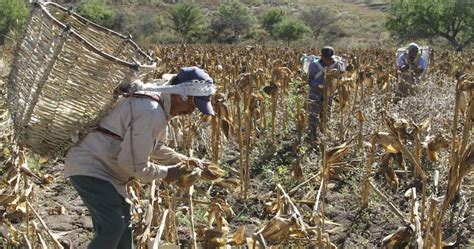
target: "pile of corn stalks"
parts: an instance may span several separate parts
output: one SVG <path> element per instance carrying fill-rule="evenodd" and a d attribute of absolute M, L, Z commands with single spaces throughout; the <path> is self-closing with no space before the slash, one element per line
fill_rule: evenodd
<path fill-rule="evenodd" d="M 24 246 L 31 248 L 39 246 L 46 248 L 50 245 L 63 248 L 60 243 L 50 230 L 39 215 L 34 206 L 30 201 L 33 196 L 37 186 L 43 186 L 49 184 L 54 178 L 50 175 L 40 175 L 31 171 L 25 155 L 25 151 L 21 150 L 15 143 L 12 132 L 11 121 L 6 105 L 5 86 L 8 70 L 11 49 L 7 47 L 3 47 L 0 52 L 0 140 L 0 150 L 2 182 L 0 184 L 0 213 L 2 214 L 0 218 L 0 240 L 2 247 L 7 248 L 11 247 Z"/>
<path fill-rule="evenodd" d="M 219 90 L 212 102 L 217 114 L 213 118 L 193 116 L 171 121 L 171 144 L 190 155 L 208 156 L 213 163 L 220 163 L 227 172 L 226 176 L 210 183 L 184 187 L 170 186 L 158 181 L 146 186 L 135 183 L 130 186 L 135 242 L 139 248 L 155 248 L 180 244 L 188 241 L 187 247 L 212 247 L 246 245 L 250 248 L 286 244 L 297 244 L 336 248 L 331 237 L 340 227 L 326 217 L 326 197 L 330 192 L 330 182 L 344 181 L 346 171 L 357 170 L 362 180 L 359 191 L 361 209 L 369 209 L 376 204 L 373 196 L 377 195 L 401 221 L 402 227 L 378 241 L 381 246 L 398 247 L 408 245 L 419 248 L 430 248 L 456 244 L 458 237 L 443 233 L 443 228 L 448 226 L 447 215 L 455 212 L 462 217 L 470 205 L 461 201 L 463 180 L 471 173 L 474 162 L 474 151 L 472 122 L 474 118 L 474 87 L 473 54 L 438 53 L 443 60 L 432 60 L 427 78 L 422 79 L 414 96 L 396 97 L 395 93 L 399 84 L 394 67 L 393 53 L 379 49 L 338 51 L 348 62 L 347 71 L 342 79 L 326 71 L 325 95 L 336 98 L 331 109 L 328 103 L 323 103 L 323 112 L 331 114 L 322 119 L 320 139 L 316 144 L 305 141 L 307 121 L 305 109 L 306 104 L 307 86 L 298 55 L 318 51 L 288 48 L 233 47 L 210 45 L 193 46 L 161 46 L 155 48 L 155 53 L 161 60 L 160 73 L 173 73 L 183 66 L 196 65 L 205 68 L 215 80 Z M 11 144 L 7 162 L 0 202 L 6 213 L 22 212 L 20 226 L 12 226 L 9 219 L 3 217 L 1 240 L 14 245 L 39 244 L 61 247 L 59 242 L 36 215 L 34 205 L 28 201 L 35 184 L 46 184 L 49 177 L 29 172 L 23 151 Z M 282 137 L 290 137 L 291 150 L 298 157 L 291 166 L 293 189 L 282 183 L 275 185 L 273 193 L 259 193 L 253 182 L 260 177 L 251 174 L 256 153 L 265 149 L 260 142 L 267 139 L 276 147 L 281 146 Z M 256 228 L 249 230 L 248 226 L 234 226 L 232 220 L 235 216 L 233 203 L 237 200 L 244 203 L 256 199 L 266 204 L 263 212 L 268 219 L 256 222 Z M 410 187 L 403 196 L 410 205 L 403 209 L 395 203 L 394 191 L 412 182 L 420 183 L 420 188 Z M 237 150 L 236 164 L 225 165 L 226 151 Z M 445 99 L 433 99 L 443 94 L 430 92 L 446 88 Z M 317 150 L 305 149 L 314 145 Z M 315 159 L 311 164 L 307 158 Z"/>

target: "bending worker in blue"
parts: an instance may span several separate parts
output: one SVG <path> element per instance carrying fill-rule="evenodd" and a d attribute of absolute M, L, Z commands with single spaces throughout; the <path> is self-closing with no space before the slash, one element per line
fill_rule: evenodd
<path fill-rule="evenodd" d="M 426 71 L 427 67 L 427 63 L 425 59 L 423 58 L 419 52 L 419 46 L 415 43 L 410 43 L 406 52 L 400 55 L 397 59 L 397 66 L 399 70 L 399 71 L 403 73 L 408 71 L 416 76 L 419 76 Z"/>
<path fill-rule="evenodd" d="M 419 46 L 415 43 L 411 43 L 408 47 L 407 51 L 400 55 L 398 57 L 396 62 L 400 81 L 397 96 L 404 97 L 413 94 L 414 90 L 414 85 L 419 79 L 419 77 L 423 75 L 427 69 L 427 62 L 426 60 L 419 51 L 420 50 Z"/>
<path fill-rule="evenodd" d="M 341 57 L 334 55 L 334 48 L 326 46 L 321 49 L 321 54 L 319 60 L 318 58 L 309 64 L 308 73 L 309 94 L 308 99 L 308 117 L 309 137 L 310 141 L 315 141 L 321 125 L 322 113 L 324 96 L 325 70 L 335 70 L 341 74 L 345 71 L 345 66 Z M 332 100 L 332 96 L 329 96 L 328 101 L 328 115 Z"/>

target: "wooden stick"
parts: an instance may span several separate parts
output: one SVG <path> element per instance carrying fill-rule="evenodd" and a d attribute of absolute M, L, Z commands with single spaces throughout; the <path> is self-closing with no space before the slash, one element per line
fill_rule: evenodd
<path fill-rule="evenodd" d="M 304 233 L 307 238 L 309 238 L 304 225 L 303 217 L 300 213 L 296 206 L 294 204 L 291 199 L 288 195 L 284 190 L 280 184 L 277 184 L 277 188 L 280 190 L 284 197 L 285 197 L 292 208 L 294 213 L 295 213 L 297 219 L 300 226 L 301 231 Z"/>
<path fill-rule="evenodd" d="M 309 178 L 303 182 L 299 184 L 293 188 L 289 191 L 288 192 L 287 194 L 290 195 L 294 194 L 297 190 L 298 190 L 304 185 L 317 177 L 322 173 L 320 172 L 317 173 Z"/>
<path fill-rule="evenodd" d="M 369 180 L 369 183 L 371 186 L 375 191 L 389 206 L 392 212 L 401 218 L 405 224 L 409 224 L 409 222 L 404 216 L 398 208 L 391 202 L 390 201 L 379 189 L 373 182 Z"/>
<path fill-rule="evenodd" d="M 321 180 L 320 187 L 319 187 L 317 196 L 315 202 L 313 209 L 313 215 L 316 215 L 318 209 L 319 203 L 320 198 L 324 183 L 324 180 Z"/>
<path fill-rule="evenodd" d="M 158 249 L 159 243 L 161 240 L 162 233 L 163 233 L 167 218 L 169 210 L 170 209 L 166 209 L 163 214 L 162 220 L 156 236 L 153 243 L 152 249 Z"/>
<path fill-rule="evenodd" d="M 26 202 L 26 203 L 38 219 L 43 227 L 50 236 L 55 243 L 58 248 L 62 249 L 63 247 L 60 242 L 56 239 L 48 228 L 43 220 L 32 206 L 29 202 Z"/>
<path fill-rule="evenodd" d="M 438 192 L 439 176 L 439 170 L 435 170 L 434 172 L 433 181 L 433 185 L 434 189 L 433 190 L 434 194 L 432 195 L 437 196 Z"/>
<path fill-rule="evenodd" d="M 415 200 L 416 196 L 415 195 L 413 196 L 414 200 L 413 210 L 414 216 L 415 230 L 417 246 L 419 246 L 416 248 L 423 248 L 422 228 L 422 226 L 420 221 L 420 217 L 418 212 L 419 202 Z M 413 191 L 416 193 L 414 189 L 413 187 Z"/>
<path fill-rule="evenodd" d="M 192 195 L 193 197 L 194 188 L 193 184 L 189 189 L 189 194 L 188 192 L 189 197 L 188 197 L 190 212 L 189 211 L 190 216 L 191 230 L 191 235 L 193 243 L 193 248 L 195 249 L 199 248 L 197 246 L 197 242 L 195 230 L 194 217 L 193 200 Z"/>
<path fill-rule="evenodd" d="M 26 236 L 27 240 L 29 238 L 30 222 L 29 216 L 30 214 L 29 207 L 30 206 L 26 205 Z M 26 193 L 28 188 L 28 176 L 24 173 L 23 172 L 24 182 L 24 190 L 26 194 L 25 195 L 26 203 L 29 203 L 29 201 L 28 199 L 29 193 Z"/>

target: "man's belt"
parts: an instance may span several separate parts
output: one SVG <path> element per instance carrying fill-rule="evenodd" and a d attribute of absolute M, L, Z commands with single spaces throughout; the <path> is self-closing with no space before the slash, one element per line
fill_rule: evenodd
<path fill-rule="evenodd" d="M 116 134 L 105 128 L 98 126 L 93 129 L 94 130 L 100 132 L 103 134 L 118 140 L 121 141 L 123 141 L 123 138 L 120 136 Z"/>

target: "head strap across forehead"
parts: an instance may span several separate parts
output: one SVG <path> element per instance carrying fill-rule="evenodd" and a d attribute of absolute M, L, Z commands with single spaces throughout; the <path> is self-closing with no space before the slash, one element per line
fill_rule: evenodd
<path fill-rule="evenodd" d="M 137 80 L 132 82 L 131 86 L 134 92 L 162 92 L 172 94 L 178 94 L 184 96 L 209 96 L 215 94 L 216 90 L 215 86 L 212 82 L 205 80 L 195 80 L 183 82 L 177 85 L 158 85 L 159 81 L 145 84 L 141 80 Z"/>

